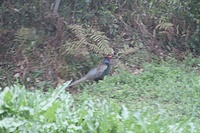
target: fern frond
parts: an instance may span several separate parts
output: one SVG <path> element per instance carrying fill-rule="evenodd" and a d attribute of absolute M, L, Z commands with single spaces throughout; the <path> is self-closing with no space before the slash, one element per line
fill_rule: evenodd
<path fill-rule="evenodd" d="M 66 42 L 65 47 L 66 45 L 66 49 L 65 53 L 74 55 L 77 54 L 85 54 L 89 52 L 91 50 L 96 53 L 101 54 L 106 54 L 113 53 L 113 49 L 110 46 L 109 40 L 104 34 L 104 32 L 97 31 L 93 29 L 89 28 L 90 29 L 83 28 L 82 26 L 78 25 L 68 25 L 68 27 L 72 32 L 75 36 L 72 40 L 71 42 Z M 73 40 L 74 38 L 74 42 Z"/>
<path fill-rule="evenodd" d="M 78 40 L 79 39 L 85 38 L 85 29 L 81 28 L 83 27 L 79 25 L 69 25 L 69 27 L 73 32 L 76 36 L 77 38 L 78 36 Z"/>
<path fill-rule="evenodd" d="M 99 51 L 99 47 L 97 45 L 93 44 L 90 44 L 88 45 L 90 49 L 94 51 L 96 53 L 100 52 Z"/>
<path fill-rule="evenodd" d="M 171 23 L 160 23 L 162 24 L 158 24 L 155 28 L 156 29 L 162 30 L 166 30 L 173 27 L 173 24 Z"/>
<path fill-rule="evenodd" d="M 113 53 L 113 50 L 110 46 L 110 44 L 108 40 L 109 40 L 104 34 L 103 32 L 97 31 L 92 30 L 92 35 L 90 37 L 91 42 L 95 44 L 97 44 L 95 45 L 99 48 L 98 53 L 104 53 L 106 54 Z M 92 46 L 94 46 L 93 44 Z"/>
<path fill-rule="evenodd" d="M 172 39 L 173 34 L 174 30 L 173 26 L 175 26 L 171 23 L 162 23 L 158 24 L 155 28 L 154 33 L 154 38 L 156 34 L 156 31 L 157 29 L 159 34 L 163 34 L 167 35 L 168 40 L 171 41 Z"/>
<path fill-rule="evenodd" d="M 21 28 L 15 33 L 15 37 L 14 41 L 16 41 L 20 43 L 20 44 L 24 44 L 26 41 L 31 40 L 31 34 L 32 30 L 28 28 L 23 27 Z"/>

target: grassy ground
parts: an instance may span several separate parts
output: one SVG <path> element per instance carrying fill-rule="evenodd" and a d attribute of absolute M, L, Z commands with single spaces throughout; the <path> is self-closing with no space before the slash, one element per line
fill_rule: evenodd
<path fill-rule="evenodd" d="M 198 72 L 195 68 L 188 66 L 188 60 L 183 61 L 185 62 L 179 63 L 173 60 L 166 62 L 162 60 L 159 64 L 155 63 L 149 63 L 143 64 L 144 71 L 138 74 L 134 75 L 127 71 L 123 70 L 119 70 L 119 73 L 105 78 L 105 80 L 98 83 L 94 83 L 93 85 L 86 85 L 83 90 L 79 94 L 75 96 L 77 101 L 83 101 L 89 97 L 93 97 L 93 99 L 99 98 L 102 99 L 106 99 L 109 101 L 117 102 L 119 105 L 124 104 L 128 107 L 137 111 L 147 107 L 155 107 L 155 114 L 157 111 L 156 107 L 162 108 L 163 111 L 166 117 L 170 121 L 179 121 L 180 119 L 187 118 L 193 115 L 196 117 L 195 121 L 199 121 L 200 111 L 200 78 Z M 189 61 L 192 63 L 192 60 Z"/>
<path fill-rule="evenodd" d="M 78 93 L 71 95 L 66 92 L 64 87 L 49 90 L 48 92 L 44 93 L 40 90 L 35 90 L 33 93 L 18 84 L 13 87 L 5 88 L 0 94 L 0 132 L 20 132 L 24 131 L 29 132 L 61 132 L 82 133 L 86 132 L 91 133 L 119 133 L 124 132 L 131 133 L 135 132 L 140 133 L 149 133 L 154 132 L 161 133 L 187 133 L 191 132 L 196 133 L 200 132 L 199 124 L 200 108 L 200 93 L 199 58 L 188 57 L 181 62 L 174 59 L 166 59 L 167 61 L 162 60 L 146 63 L 141 63 L 140 68 L 136 73 L 127 69 L 125 70 L 119 67 L 115 71 L 113 75 L 107 76 L 104 80 L 97 83 L 83 83 L 70 89 L 79 88 Z M 130 60 L 129 66 L 133 66 Z M 137 60 L 136 56 L 133 60 Z"/>

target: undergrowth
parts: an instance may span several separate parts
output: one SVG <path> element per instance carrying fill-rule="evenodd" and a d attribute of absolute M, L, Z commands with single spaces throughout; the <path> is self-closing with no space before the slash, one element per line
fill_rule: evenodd
<path fill-rule="evenodd" d="M 118 104 L 124 104 L 134 109 L 139 110 L 144 107 L 159 104 L 163 109 L 167 116 L 173 121 L 178 121 L 183 118 L 187 118 L 189 116 L 193 113 L 198 118 L 200 114 L 199 110 L 200 105 L 198 101 L 200 100 L 200 78 L 196 67 L 195 69 L 182 64 L 178 65 L 176 60 L 172 60 L 168 62 L 161 61 L 160 64 L 155 63 L 148 64 L 150 63 L 143 64 L 144 72 L 140 71 L 138 75 L 133 75 L 127 71 L 121 70 L 116 74 L 106 78 L 102 81 L 95 83 L 91 86 L 86 86 L 81 94 L 76 97 L 77 101 L 81 101 L 90 96 L 96 98 L 96 97 L 113 101 L 118 102 Z"/>
<path fill-rule="evenodd" d="M 35 89 L 33 93 L 19 84 L 4 88 L 0 94 L 0 132 L 4 133 L 9 132 L 51 132 L 92 133 L 119 133 L 124 132 L 128 133 L 139 132 L 149 133 L 153 132 L 166 133 L 196 133 L 200 132 L 199 124 L 200 106 L 199 102 L 200 98 L 200 79 L 196 69 L 189 67 L 184 64 L 180 64 L 175 60 L 171 60 L 167 62 L 161 60 L 160 63 L 147 63 L 143 64 L 144 71 L 141 71 L 137 74 L 132 74 L 128 71 L 120 69 L 114 75 L 107 77 L 102 81 L 93 84 L 92 86 L 86 85 L 80 94 L 73 96 L 67 92 L 65 90 L 69 82 L 66 83 L 55 89 L 49 89 L 49 91 L 45 93 L 41 90 Z"/>

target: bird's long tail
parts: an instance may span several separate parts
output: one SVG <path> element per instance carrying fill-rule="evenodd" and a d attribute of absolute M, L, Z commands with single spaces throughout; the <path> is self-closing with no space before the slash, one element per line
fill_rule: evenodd
<path fill-rule="evenodd" d="M 88 79 L 85 77 L 83 77 L 81 78 L 80 79 L 75 81 L 68 86 L 69 87 L 77 84 L 86 80 Z"/>

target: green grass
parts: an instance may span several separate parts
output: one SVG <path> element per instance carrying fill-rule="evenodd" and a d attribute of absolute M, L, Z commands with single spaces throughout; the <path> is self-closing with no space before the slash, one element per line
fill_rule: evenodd
<path fill-rule="evenodd" d="M 198 73 L 192 68 L 186 68 L 184 64 L 179 65 L 173 62 L 168 63 L 163 61 L 161 64 L 144 64 L 144 71 L 137 75 L 132 75 L 127 71 L 121 70 L 118 74 L 108 77 L 106 77 L 104 81 L 100 81 L 100 83 L 94 84 L 91 88 L 90 86 L 86 86 L 81 94 L 76 97 L 77 101 L 81 101 L 88 97 L 100 98 L 105 99 L 116 102 L 119 104 L 124 104 L 136 110 L 140 110 L 144 107 L 155 106 L 153 105 L 159 104 L 164 111 L 167 117 L 168 117 L 173 121 L 177 121 L 182 118 L 186 118 L 192 114 L 199 118 L 200 112 L 200 78 Z"/>
<path fill-rule="evenodd" d="M 11 132 L 50 132 L 55 133 L 59 132 L 78 133 L 123 133 L 121 132 L 130 133 L 136 132 L 137 133 L 190 133 L 196 133 L 200 132 L 199 124 L 200 106 L 200 77 L 196 70 L 191 68 L 187 68 L 182 64 L 178 65 L 177 63 L 172 61 L 173 62 L 162 62 L 159 64 L 154 63 L 143 64 L 144 72 L 140 72 L 140 74 L 134 75 L 131 74 L 127 71 L 121 70 L 116 74 L 105 78 L 105 80 L 95 83 L 91 86 L 87 85 L 81 92 L 73 97 L 64 90 L 68 83 L 67 83 L 60 87 L 45 93 L 39 90 L 32 92 L 27 91 L 23 86 L 17 85 L 10 87 L 6 87 L 0 94 L 0 132 L 4 133 Z"/>

